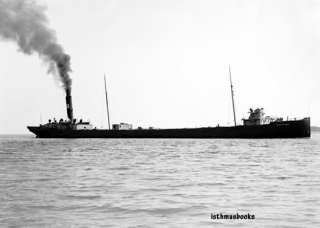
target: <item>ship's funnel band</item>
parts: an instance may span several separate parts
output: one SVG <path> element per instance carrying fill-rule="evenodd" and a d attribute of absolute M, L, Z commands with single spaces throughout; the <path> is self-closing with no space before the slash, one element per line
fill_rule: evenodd
<path fill-rule="evenodd" d="M 72 90 L 68 89 L 66 91 L 66 99 L 67 115 L 68 117 L 71 122 L 73 121 L 73 111 L 72 102 L 71 91 Z"/>

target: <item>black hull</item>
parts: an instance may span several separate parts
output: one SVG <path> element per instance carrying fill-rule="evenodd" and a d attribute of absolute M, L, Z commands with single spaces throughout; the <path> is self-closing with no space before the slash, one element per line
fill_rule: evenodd
<path fill-rule="evenodd" d="M 28 129 L 38 137 L 41 138 L 297 138 L 310 137 L 310 118 L 306 118 L 301 120 L 275 122 L 265 125 L 247 126 L 225 127 L 192 128 L 178 129 L 153 129 L 149 130 L 145 129 L 129 130 L 105 130 L 101 129 L 87 130 L 80 130 L 66 129 L 50 128 L 42 126 L 36 127 L 28 126 Z"/>

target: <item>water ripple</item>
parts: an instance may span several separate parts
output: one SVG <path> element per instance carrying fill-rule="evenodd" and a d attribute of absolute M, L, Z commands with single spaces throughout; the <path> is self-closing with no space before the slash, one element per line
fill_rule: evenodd
<path fill-rule="evenodd" d="M 320 135 L 315 133 L 311 139 L 260 139 L 256 140 L 238 139 L 109 139 L 38 139 L 28 136 L 0 136 L 0 227 L 214 227 L 319 227 L 320 199 Z M 239 214 L 254 213 L 257 219 L 251 221 L 229 220 L 214 220 L 210 218 L 211 213 Z"/>

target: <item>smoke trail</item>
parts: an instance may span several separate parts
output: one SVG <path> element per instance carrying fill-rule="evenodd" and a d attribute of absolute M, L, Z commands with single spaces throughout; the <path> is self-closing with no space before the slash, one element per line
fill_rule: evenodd
<path fill-rule="evenodd" d="M 69 75 L 71 71 L 70 64 L 70 56 L 65 53 L 62 47 L 58 42 L 54 31 L 47 26 L 48 22 L 46 15 L 44 13 L 45 7 L 38 4 L 34 1 L 30 0 L 0 0 L 0 37 L 16 42 L 22 52 L 29 55 L 35 52 L 49 65 L 48 72 L 59 76 L 65 90 L 71 90 L 71 79 Z"/>

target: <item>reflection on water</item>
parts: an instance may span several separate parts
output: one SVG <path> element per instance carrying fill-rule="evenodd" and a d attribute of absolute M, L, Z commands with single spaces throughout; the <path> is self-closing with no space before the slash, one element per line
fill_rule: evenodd
<path fill-rule="evenodd" d="M 42 227 L 46 226 L 61 227 L 213 227 L 219 225 L 223 227 L 320 227 L 319 215 L 320 211 L 320 134 L 314 134 L 311 139 L 260 139 L 256 140 L 234 139 L 69 139 L 36 139 L 31 136 L 0 136 L 0 227 Z M 210 213 L 241 214 L 255 214 L 256 220 L 210 220 Z"/>

